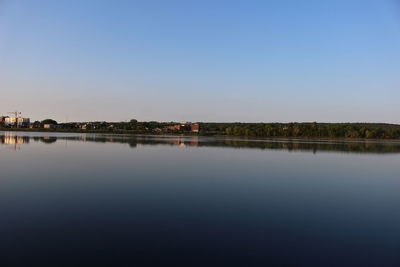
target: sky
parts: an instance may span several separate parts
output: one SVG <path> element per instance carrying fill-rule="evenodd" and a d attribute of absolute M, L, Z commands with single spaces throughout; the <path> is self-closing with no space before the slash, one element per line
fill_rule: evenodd
<path fill-rule="evenodd" d="M 323 122 L 377 122 L 400 123 L 400 0 L 333 0 L 329 1 L 311 0 L 242 0 L 169 0 L 117 1 L 85 0 L 0 0 L 0 115 L 16 109 L 33 120 L 52 118 L 60 121 L 123 121 L 132 119 L 165 121 L 292 122 L 314 121 Z"/>

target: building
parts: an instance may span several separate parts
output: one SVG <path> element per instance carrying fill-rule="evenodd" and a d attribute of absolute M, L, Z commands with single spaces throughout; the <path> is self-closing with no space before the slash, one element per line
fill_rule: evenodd
<path fill-rule="evenodd" d="M 85 130 L 94 130 L 98 128 L 98 126 L 96 124 L 92 123 L 88 122 L 90 123 L 85 123 L 80 126 L 80 129 Z"/>
<path fill-rule="evenodd" d="M 40 122 L 37 121 L 32 123 L 29 125 L 29 128 L 32 128 L 30 129 L 35 128 L 41 128 L 41 126 Z"/>
<path fill-rule="evenodd" d="M 199 132 L 200 130 L 200 125 L 197 123 L 191 123 L 183 122 L 181 123 L 176 125 L 168 126 L 163 129 L 166 131 L 177 131 L 190 132 L 188 131 L 195 132 Z"/>
<path fill-rule="evenodd" d="M 195 123 L 191 124 L 191 131 L 194 132 L 199 132 L 200 131 L 200 127 L 199 123 Z"/>
<path fill-rule="evenodd" d="M 27 127 L 30 125 L 30 119 L 28 118 L 19 118 L 9 117 L 5 117 L 4 124 L 7 126 Z"/>
<path fill-rule="evenodd" d="M 165 127 L 165 130 L 170 131 L 179 131 L 183 130 L 183 128 L 181 124 L 179 124 L 177 125 L 169 126 Z"/>
<path fill-rule="evenodd" d="M 0 116 L 0 126 L 1 126 L 5 125 L 5 121 L 7 117 L 8 118 L 7 116 Z"/>
<path fill-rule="evenodd" d="M 45 129 L 52 129 L 57 128 L 57 125 L 55 124 L 44 124 L 43 127 Z"/>

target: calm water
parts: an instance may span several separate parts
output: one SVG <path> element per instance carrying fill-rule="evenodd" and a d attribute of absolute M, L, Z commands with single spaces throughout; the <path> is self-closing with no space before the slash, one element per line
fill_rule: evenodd
<path fill-rule="evenodd" d="M 400 266 L 400 142 L 347 142 L 292 140 L 262 140 L 184 137 L 121 136 L 0 132 L 0 265 L 5 266 L 31 266 L 35 263 L 56 266 L 178 266 L 301 266 Z"/>

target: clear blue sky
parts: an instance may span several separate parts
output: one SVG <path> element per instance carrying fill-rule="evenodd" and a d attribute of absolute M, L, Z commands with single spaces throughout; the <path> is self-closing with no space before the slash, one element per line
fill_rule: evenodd
<path fill-rule="evenodd" d="M 311 121 L 336 122 L 359 121 L 400 123 L 400 1 L 386 0 L 299 1 L 295 0 L 256 1 L 212 0 L 153 1 L 45 0 L 0 0 L 0 114 L 17 109 L 33 119 L 53 118 L 62 121 L 106 120 L 119 121 L 135 118 L 139 120 L 182 121 Z"/>

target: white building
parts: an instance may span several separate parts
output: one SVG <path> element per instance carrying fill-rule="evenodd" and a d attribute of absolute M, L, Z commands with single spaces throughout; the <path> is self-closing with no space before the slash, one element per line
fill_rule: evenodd
<path fill-rule="evenodd" d="M 19 127 L 28 127 L 30 123 L 30 119 L 28 118 L 20 118 L 10 117 L 6 117 L 5 120 L 5 125 L 11 126 L 15 126 L 15 125 Z"/>

